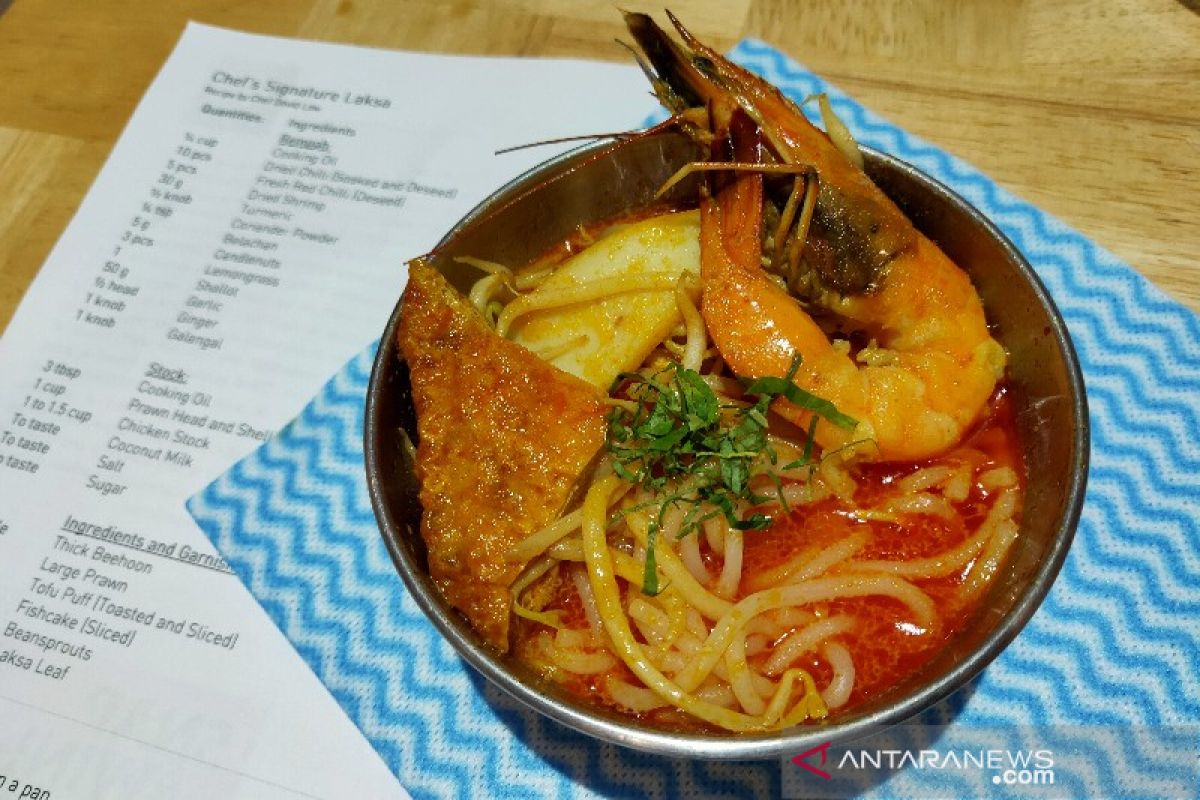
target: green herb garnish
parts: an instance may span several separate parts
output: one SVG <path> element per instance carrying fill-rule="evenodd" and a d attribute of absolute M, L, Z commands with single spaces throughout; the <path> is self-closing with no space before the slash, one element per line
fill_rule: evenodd
<path fill-rule="evenodd" d="M 761 378 L 745 383 L 745 393 L 754 400 L 749 406 L 722 404 L 700 374 L 673 362 L 650 378 L 636 372 L 619 375 L 613 389 L 623 386 L 637 408 L 614 407 L 608 418 L 607 450 L 613 455 L 613 470 L 621 478 L 660 495 L 651 505 L 658 507 L 649 525 L 643 592 L 652 596 L 659 592 L 654 548 L 667 510 L 673 506 L 687 506 L 678 537 L 697 531 L 706 520 L 721 514 L 737 530 L 762 530 L 770 524 L 770 518 L 759 512 L 742 519 L 737 512 L 740 503 L 758 504 L 769 498 L 754 494 L 750 480 L 758 474 L 770 475 L 783 508 L 787 508 L 776 467 L 778 456 L 767 440 L 769 405 L 779 397 L 813 413 L 801 459 L 782 467 L 790 470 L 810 463 L 815 432 L 819 418 L 851 431 L 858 423 L 829 402 L 797 387 L 792 380 L 801 363 L 797 353 L 786 376 Z"/>

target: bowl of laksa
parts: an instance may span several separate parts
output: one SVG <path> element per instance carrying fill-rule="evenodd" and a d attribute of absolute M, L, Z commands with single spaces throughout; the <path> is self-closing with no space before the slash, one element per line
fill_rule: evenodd
<path fill-rule="evenodd" d="M 513 696 L 562 723 L 609 741 L 662 754 L 738 759 L 796 753 L 823 741 L 849 739 L 905 719 L 962 687 L 1013 639 L 1039 606 L 1065 558 L 1080 512 L 1087 471 L 1088 419 L 1079 368 L 1064 323 L 1028 263 L 990 222 L 944 186 L 894 158 L 855 144 L 822 97 L 823 131 L 776 91 L 680 31 L 680 43 L 639 14 L 626 17 L 670 120 L 654 128 L 556 158 L 499 190 L 459 223 L 432 253 L 410 262 L 407 287 L 386 329 L 372 375 L 366 410 L 366 461 L 371 500 L 397 569 L 420 606 L 467 662 Z"/>

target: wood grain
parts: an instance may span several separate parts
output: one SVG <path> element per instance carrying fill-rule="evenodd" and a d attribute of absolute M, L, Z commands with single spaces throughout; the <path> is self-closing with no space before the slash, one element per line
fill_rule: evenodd
<path fill-rule="evenodd" d="M 894 122 L 977 165 L 1011 191 L 1041 206 L 1129 262 L 1175 297 L 1200 311 L 1200 103 L 1200 19 L 1195 4 L 1166 0 L 806 0 L 699 0 L 671 5 L 697 34 L 724 49 L 746 35 L 765 40 L 824 75 Z M 621 19 L 613 3 L 560 0 L 277 0 L 119 0 L 16 0 L 0 17 L 0 299 L 0 329 L 6 326 L 22 294 L 72 215 L 139 99 L 190 19 L 249 31 L 400 49 L 472 54 L 628 59 L 614 39 L 624 37 Z M 660 3 L 631 2 L 621 7 L 658 13 Z"/>

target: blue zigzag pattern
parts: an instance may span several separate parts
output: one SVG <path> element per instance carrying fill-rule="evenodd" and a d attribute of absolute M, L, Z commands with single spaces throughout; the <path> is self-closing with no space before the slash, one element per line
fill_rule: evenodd
<path fill-rule="evenodd" d="M 1158 726 L 1200 726 L 1200 696 L 1191 688 L 1200 669 L 1200 527 L 1200 445 L 1200 321 L 1129 268 L 1061 223 L 1006 192 L 969 165 L 898 129 L 761 42 L 744 41 L 732 56 L 799 99 L 823 90 L 859 140 L 905 159 L 950 185 L 987 213 L 1031 260 L 1067 320 L 1085 370 L 1093 420 L 1093 474 L 1075 546 L 1051 595 L 1023 634 L 966 690 L 919 716 L 929 726 L 952 722 L 956 745 L 995 746 L 981 732 L 984 726 L 1007 725 L 1011 747 L 1047 746 L 1045 725 L 1055 725 L 1054 747 L 1087 755 L 1081 766 L 1056 773 L 1057 790 L 1072 797 L 1136 795 L 1120 766 L 1155 764 L 1161 776 L 1187 776 L 1194 767 L 1195 733 L 1168 738 L 1170 748 L 1134 733 Z M 295 421 L 191 500 L 188 509 L 266 610 L 414 797 L 742 797 L 779 795 L 781 774 L 775 763 L 726 764 L 663 759 L 596 742 L 529 711 L 469 670 L 424 618 L 399 581 L 376 529 L 362 475 L 362 405 L 374 348 L 368 348 L 331 380 Z M 1000 787 L 981 788 L 960 776 L 908 769 L 880 785 L 859 787 L 865 797 L 1017 795 Z M 1114 736 L 1087 736 L 1061 726 L 1104 725 Z M 1042 740 L 1031 740 L 1028 726 L 1040 726 Z"/>

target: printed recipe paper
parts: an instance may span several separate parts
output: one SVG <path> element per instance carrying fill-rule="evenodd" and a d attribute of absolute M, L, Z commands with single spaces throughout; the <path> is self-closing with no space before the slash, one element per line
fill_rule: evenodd
<path fill-rule="evenodd" d="M 404 260 L 428 250 L 449 226 L 496 186 L 551 155 L 545 148 L 495 156 L 499 148 L 560 136 L 620 129 L 644 118 L 652 105 L 636 68 L 601 64 L 429 56 L 260 37 L 192 24 L 148 91 L 89 194 L 26 296 L 0 345 L 0 586 L 0 775 L 59 797 L 403 797 L 403 790 L 187 515 L 183 501 L 287 422 L 335 369 L 378 335 L 404 284 Z"/>

